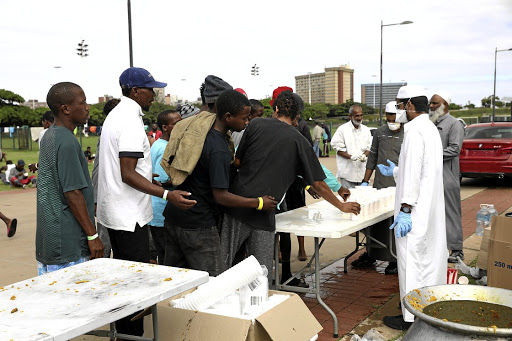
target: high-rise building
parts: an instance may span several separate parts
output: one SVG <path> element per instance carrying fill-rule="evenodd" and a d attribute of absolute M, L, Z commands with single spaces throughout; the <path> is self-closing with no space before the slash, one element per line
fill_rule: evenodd
<path fill-rule="evenodd" d="M 378 108 L 380 99 L 380 83 L 370 83 L 366 84 L 361 84 L 361 103 L 362 103 L 374 108 Z M 396 96 L 400 87 L 407 85 L 406 81 L 399 83 L 382 83 L 382 105 L 384 109 L 387 103 L 396 99 Z"/>
<path fill-rule="evenodd" d="M 177 95 L 166 94 L 164 103 L 168 105 L 175 106 L 183 103 L 183 98 Z"/>
<path fill-rule="evenodd" d="M 107 94 L 103 95 L 105 96 L 99 97 L 98 98 L 98 103 L 108 102 L 110 100 L 114 98 L 114 97 Z"/>
<path fill-rule="evenodd" d="M 353 98 L 353 80 L 354 70 L 347 65 L 341 65 L 343 66 L 335 67 L 325 68 L 323 73 L 319 73 L 296 76 L 295 78 L 296 82 L 296 92 L 304 101 L 311 104 L 318 103 L 343 104 L 348 100 Z"/>

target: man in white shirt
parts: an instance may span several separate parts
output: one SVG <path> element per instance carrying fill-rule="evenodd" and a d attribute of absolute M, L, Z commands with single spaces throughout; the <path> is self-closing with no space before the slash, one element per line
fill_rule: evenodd
<path fill-rule="evenodd" d="M 54 117 L 52 111 L 48 111 L 44 114 L 43 114 L 41 122 L 43 127 L 43 130 L 40 132 L 38 141 L 39 147 L 41 146 L 41 142 L 42 138 L 46 132 L 49 127 L 53 125 L 54 119 Z"/>
<path fill-rule="evenodd" d="M 350 121 L 340 126 L 336 131 L 331 141 L 331 147 L 337 151 L 336 157 L 337 163 L 337 177 L 339 177 L 341 185 L 346 188 L 353 188 L 361 184 L 366 168 L 367 157 L 370 151 L 372 139 L 370 131 L 362 122 L 363 117 L 362 106 L 355 104 L 349 108 L 349 115 Z"/>
<path fill-rule="evenodd" d="M 191 194 L 183 191 L 169 191 L 152 183 L 152 168 L 149 143 L 142 118 L 144 114 L 142 110 L 149 110 L 155 95 L 153 88 L 164 88 L 166 83 L 157 82 L 146 69 L 131 67 L 123 72 L 119 79 L 123 95 L 120 102 L 105 119 L 100 140 L 101 142 L 100 165 L 98 174 L 97 221 L 108 228 L 114 258 L 149 263 L 149 237 L 147 224 L 152 220 L 153 215 L 151 201 L 151 195 L 164 198 L 180 208 L 187 209 L 195 205 L 195 201 L 183 197 Z M 143 332 L 142 320 L 130 322 L 130 316 L 116 322 L 116 328 L 119 333 L 142 336 Z"/>

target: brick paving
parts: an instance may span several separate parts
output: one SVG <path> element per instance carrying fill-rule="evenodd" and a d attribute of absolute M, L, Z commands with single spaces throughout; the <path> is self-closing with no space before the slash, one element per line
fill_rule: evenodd
<path fill-rule="evenodd" d="M 350 261 L 357 259 L 363 251 L 361 250 L 350 259 L 347 274 L 343 273 L 343 259 L 339 260 L 327 267 L 321 270 L 321 296 L 324 301 L 334 312 L 338 319 L 338 334 L 340 338 L 352 330 L 392 297 L 399 292 L 397 275 L 384 275 L 384 270 L 388 262 L 378 262 L 376 268 L 362 269 L 351 269 Z M 493 204 L 500 214 L 512 207 L 512 190 L 506 190 L 494 188 L 489 188 L 474 195 L 462 201 L 462 212 L 463 234 L 465 239 L 474 233 L 476 228 L 476 215 L 481 203 Z M 302 295 L 302 299 L 323 327 L 319 335 L 318 341 L 333 340 L 333 319 L 317 301 L 313 294 Z M 314 280 L 314 274 L 305 279 L 312 285 Z"/>

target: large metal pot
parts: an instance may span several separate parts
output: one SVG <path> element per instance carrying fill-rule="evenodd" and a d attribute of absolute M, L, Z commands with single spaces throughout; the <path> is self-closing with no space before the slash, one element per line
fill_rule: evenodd
<path fill-rule="evenodd" d="M 434 340 L 438 341 L 445 340 L 512 340 L 512 328 L 496 328 L 472 326 L 453 322 L 447 322 L 437 318 L 425 314 L 421 311 L 424 307 L 439 301 L 452 300 L 472 300 L 484 302 L 500 304 L 505 306 L 512 307 L 512 290 L 480 286 L 466 285 L 439 285 L 413 290 L 405 296 L 402 302 L 405 305 L 406 309 L 416 316 L 415 321 L 402 340 Z"/>

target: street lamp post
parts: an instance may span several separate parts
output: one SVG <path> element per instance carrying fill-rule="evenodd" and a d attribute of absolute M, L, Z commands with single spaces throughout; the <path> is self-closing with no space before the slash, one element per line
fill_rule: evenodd
<path fill-rule="evenodd" d="M 492 120 L 494 123 L 495 117 L 495 106 L 496 88 L 496 73 L 497 57 L 497 53 L 499 52 L 512 51 L 512 48 L 500 50 L 497 49 L 497 46 L 495 49 L 495 58 L 494 77 L 494 88 L 492 102 L 493 111 L 492 116 Z"/>
<path fill-rule="evenodd" d="M 129 0 L 127 0 L 128 14 L 128 19 L 129 47 L 130 67 L 133 67 L 133 60 L 132 41 L 132 34 L 131 15 L 131 1 Z"/>
<path fill-rule="evenodd" d="M 380 60 L 380 87 L 379 91 L 380 95 L 379 102 L 379 124 L 382 125 L 382 77 L 383 57 L 383 27 L 388 26 L 402 25 L 411 24 L 414 22 L 410 21 L 404 21 L 400 23 L 388 24 L 384 25 L 382 19 L 381 21 L 381 39 Z"/>
<path fill-rule="evenodd" d="M 373 107 L 375 110 L 375 79 L 373 82 Z M 372 78 L 376 77 L 376 75 L 372 75 Z"/>
<path fill-rule="evenodd" d="M 78 43 L 78 47 L 76 48 L 77 52 L 77 56 L 78 55 L 82 58 L 87 57 L 88 55 L 88 44 L 85 44 L 85 42 L 82 38 L 81 42 Z"/>
<path fill-rule="evenodd" d="M 309 101 L 310 106 L 311 104 L 311 82 L 310 78 L 311 76 L 311 72 L 308 72 L 308 85 Z"/>
<path fill-rule="evenodd" d="M 254 63 L 254 66 L 252 66 L 251 71 L 251 75 L 254 76 L 258 76 L 259 74 L 259 68 L 256 63 L 255 65 Z"/>

